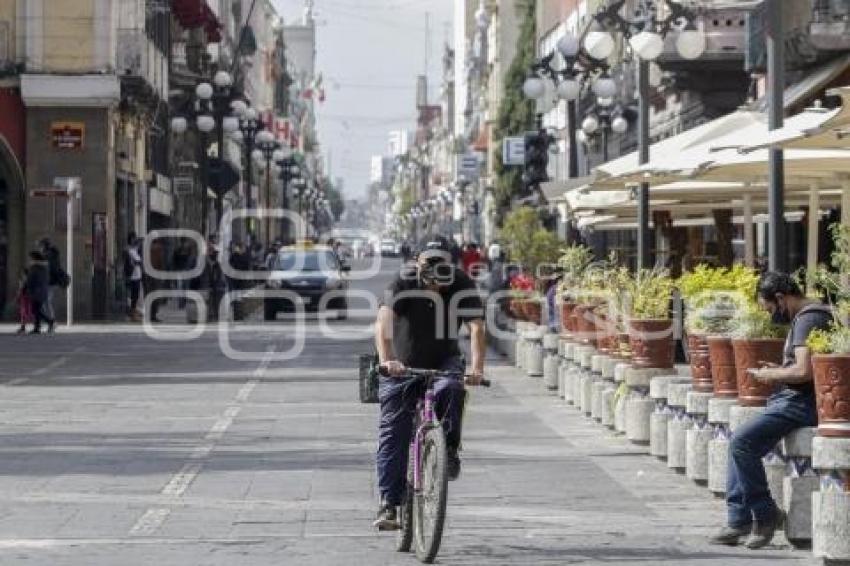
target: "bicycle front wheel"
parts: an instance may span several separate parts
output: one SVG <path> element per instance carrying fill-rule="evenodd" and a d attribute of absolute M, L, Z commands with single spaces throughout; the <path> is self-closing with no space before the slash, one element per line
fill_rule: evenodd
<path fill-rule="evenodd" d="M 439 550 L 445 521 L 448 489 L 447 448 L 443 427 L 437 426 L 427 432 L 423 441 L 421 462 L 422 470 L 422 490 L 414 495 L 414 535 L 416 556 L 422 563 L 433 563 Z"/>

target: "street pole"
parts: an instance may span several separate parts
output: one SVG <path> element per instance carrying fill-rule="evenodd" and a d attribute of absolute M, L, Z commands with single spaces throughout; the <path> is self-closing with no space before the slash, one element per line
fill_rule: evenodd
<path fill-rule="evenodd" d="M 272 155 L 270 151 L 266 151 L 266 203 L 267 213 L 266 222 L 267 240 L 270 244 L 272 241 L 272 220 L 270 212 L 271 210 L 271 197 Z"/>
<path fill-rule="evenodd" d="M 567 104 L 567 121 L 568 143 L 569 147 L 568 152 L 568 177 L 573 179 L 578 177 L 578 157 L 577 134 L 577 102 L 571 99 Z"/>
<path fill-rule="evenodd" d="M 639 164 L 643 165 L 649 162 L 650 143 L 649 128 L 649 62 L 641 59 L 638 68 L 639 110 L 638 138 L 639 144 Z M 638 269 L 650 269 L 650 254 L 649 243 L 650 239 L 649 216 L 649 183 L 643 182 L 639 186 L 638 199 L 638 216 L 637 265 Z"/>
<path fill-rule="evenodd" d="M 245 167 L 246 193 L 246 207 L 249 211 L 254 208 L 253 195 L 253 161 L 252 154 L 254 147 L 254 133 L 252 132 L 245 136 Z M 251 215 L 248 219 L 248 231 L 250 235 L 256 236 L 253 232 L 255 218 Z"/>
<path fill-rule="evenodd" d="M 208 157 L 207 148 L 207 134 L 199 131 L 200 142 L 198 146 L 200 167 L 201 197 L 202 233 L 205 240 L 208 236 L 208 220 L 209 214 L 207 189 L 209 182 Z"/>
<path fill-rule="evenodd" d="M 216 115 L 217 139 L 217 150 L 219 162 L 219 171 L 222 175 L 225 161 L 224 132 L 223 121 L 224 115 L 220 112 L 218 108 L 214 108 Z M 216 228 L 219 239 L 221 241 L 223 231 L 221 225 L 224 213 L 223 214 L 224 203 L 223 205 L 224 193 L 220 190 L 216 190 Z"/>
<path fill-rule="evenodd" d="M 767 55 L 768 59 L 767 94 L 769 102 L 769 130 L 782 128 L 784 120 L 784 101 L 785 71 L 782 2 L 778 0 L 769 0 L 767 4 Z M 768 248 L 769 269 L 776 271 L 788 271 L 788 260 L 785 243 L 784 192 L 784 155 L 782 150 L 771 149 L 769 153 L 769 184 L 768 207 L 769 211 Z"/>

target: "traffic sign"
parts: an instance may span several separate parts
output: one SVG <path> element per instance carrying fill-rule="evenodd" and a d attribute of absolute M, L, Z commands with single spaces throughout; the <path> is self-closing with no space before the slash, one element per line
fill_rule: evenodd
<path fill-rule="evenodd" d="M 525 146 L 524 137 L 521 136 L 517 137 L 508 137 L 503 139 L 503 156 L 502 160 L 504 165 L 509 166 L 517 166 L 524 165 L 525 161 Z"/>
<path fill-rule="evenodd" d="M 463 176 L 468 180 L 476 180 L 480 173 L 480 162 L 478 156 L 474 152 L 458 156 L 458 171 L 459 175 Z"/>

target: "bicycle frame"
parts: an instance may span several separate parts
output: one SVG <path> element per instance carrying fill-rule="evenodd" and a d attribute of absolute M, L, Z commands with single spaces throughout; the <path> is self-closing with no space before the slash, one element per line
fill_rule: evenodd
<path fill-rule="evenodd" d="M 431 380 L 422 399 L 417 403 L 417 413 L 419 416 L 416 429 L 411 442 L 411 448 L 413 455 L 412 463 L 413 465 L 413 487 L 414 491 L 421 491 L 422 487 L 421 453 L 425 434 L 428 429 L 434 426 L 441 426 L 436 417 L 435 405 L 436 397 L 433 387 L 433 380 Z"/>

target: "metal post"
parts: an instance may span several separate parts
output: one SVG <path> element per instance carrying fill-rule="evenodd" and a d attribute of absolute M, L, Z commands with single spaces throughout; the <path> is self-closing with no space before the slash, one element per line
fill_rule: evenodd
<path fill-rule="evenodd" d="M 638 139 L 639 143 L 639 165 L 648 164 L 650 153 L 649 118 L 649 61 L 640 60 L 638 68 L 639 112 Z M 649 188 L 649 183 L 641 182 L 638 192 L 638 211 L 637 267 L 646 269 L 650 268 Z"/>
<path fill-rule="evenodd" d="M 820 186 L 816 182 L 811 184 L 809 195 L 808 220 L 807 257 L 807 281 L 810 285 L 818 265 L 819 241 L 819 230 Z"/>
<path fill-rule="evenodd" d="M 200 167 L 201 197 L 202 233 L 205 240 L 209 234 L 208 225 L 209 211 L 208 194 L 207 194 L 209 182 L 209 156 L 207 150 L 207 134 L 199 131 L 199 157 Z"/>
<path fill-rule="evenodd" d="M 217 145 L 217 150 L 219 162 L 219 173 L 223 173 L 225 158 L 223 119 L 223 114 L 216 109 Z M 224 193 L 220 190 L 216 190 L 216 219 L 217 233 L 220 241 L 221 241 L 223 230 L 221 224 L 223 218 L 224 198 Z"/>
<path fill-rule="evenodd" d="M 567 157 L 568 161 L 568 177 L 573 179 L 578 177 L 578 160 L 577 129 L 577 105 L 576 101 L 569 101 L 567 105 L 567 121 L 568 147 Z"/>
<path fill-rule="evenodd" d="M 252 194 L 253 190 L 253 158 L 252 156 L 255 131 L 251 131 L 245 138 L 245 177 L 247 182 L 246 191 L 246 208 L 250 210 L 255 207 Z M 247 218 L 248 226 L 248 232 L 252 235 L 255 220 L 252 216 Z"/>
<path fill-rule="evenodd" d="M 74 246 L 73 242 L 74 236 L 74 216 L 73 212 L 75 201 L 79 194 L 78 189 L 72 185 L 70 180 L 66 187 L 67 192 L 66 203 L 66 222 L 67 226 L 66 239 L 67 270 L 70 275 L 70 282 L 67 289 L 66 302 L 66 323 L 68 327 L 73 326 L 74 312 Z"/>
<path fill-rule="evenodd" d="M 609 124 L 605 123 L 602 128 L 602 138 L 603 162 L 606 163 L 609 161 Z"/>
<path fill-rule="evenodd" d="M 266 150 L 266 207 L 267 209 L 266 222 L 267 240 L 270 244 L 273 240 L 272 235 L 271 198 L 271 187 L 272 167 L 271 165 L 272 155 L 271 151 Z"/>
<path fill-rule="evenodd" d="M 769 130 L 782 128 L 784 120 L 784 103 L 785 71 L 782 2 L 778 0 L 770 0 L 767 4 L 767 54 L 768 60 L 767 93 L 769 101 Z M 788 259 L 785 242 L 784 193 L 784 155 L 782 150 L 771 149 L 769 153 L 769 194 L 768 198 L 769 218 L 769 229 L 768 247 L 769 269 L 777 271 L 788 271 Z"/>
<path fill-rule="evenodd" d="M 744 231 L 745 257 L 744 262 L 746 266 L 755 267 L 755 239 L 753 219 L 753 211 L 752 196 L 749 194 L 745 194 L 743 200 L 743 227 Z"/>

